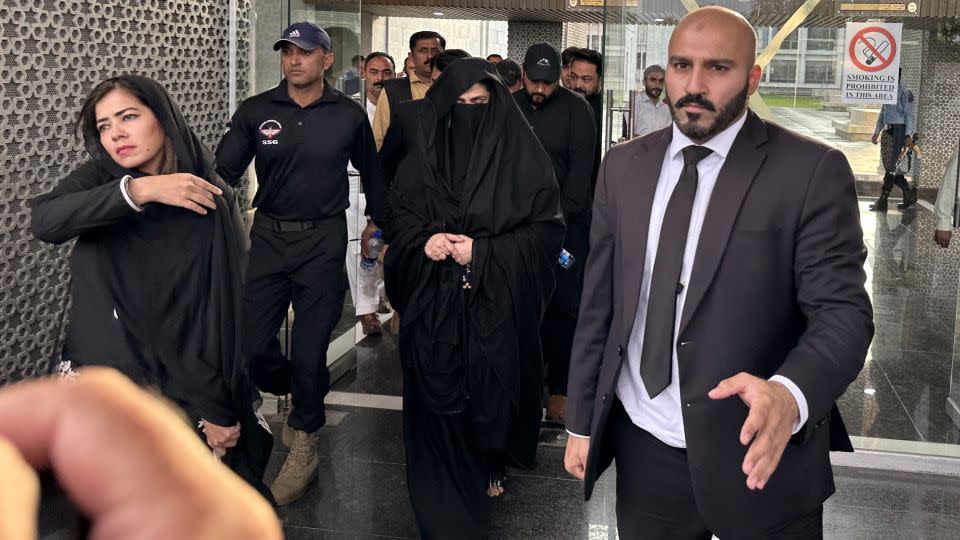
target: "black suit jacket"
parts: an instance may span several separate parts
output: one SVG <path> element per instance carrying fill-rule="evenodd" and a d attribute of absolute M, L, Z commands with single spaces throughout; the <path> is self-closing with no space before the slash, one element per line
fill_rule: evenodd
<path fill-rule="evenodd" d="M 767 532 L 814 509 L 834 491 L 829 449 L 852 450 L 834 403 L 860 371 L 873 334 L 872 309 L 865 288 L 865 254 L 852 171 L 841 152 L 762 120 L 750 112 L 723 165 L 706 214 L 681 319 L 677 343 L 682 410 L 692 484 L 701 513 L 716 534 L 737 535 Z M 591 248 L 572 356 L 566 416 L 569 431 L 592 436 L 586 475 L 586 497 L 612 457 L 604 435 L 638 306 L 652 201 L 673 128 L 668 128 L 612 148 L 603 161 L 596 190 L 591 229 Z M 720 381 L 742 371 L 766 378 L 778 373 L 795 382 L 807 398 L 809 421 L 786 448 L 779 466 L 763 492 L 748 491 L 741 465 L 747 449 L 737 439 L 749 409 L 736 397 L 715 402 L 706 395 Z"/>

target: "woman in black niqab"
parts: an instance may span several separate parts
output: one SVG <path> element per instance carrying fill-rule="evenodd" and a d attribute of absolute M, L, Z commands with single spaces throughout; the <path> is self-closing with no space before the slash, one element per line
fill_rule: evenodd
<path fill-rule="evenodd" d="M 48 193 L 32 199 L 32 230 L 39 239 L 57 244 L 78 238 L 71 257 L 71 315 L 62 355 L 68 369 L 92 364 L 114 367 L 141 385 L 153 387 L 183 408 L 194 424 L 202 420 L 207 441 L 231 468 L 270 499 L 262 477 L 272 446 L 272 438 L 255 413 L 257 395 L 240 362 L 240 296 L 247 241 L 241 215 L 233 190 L 216 175 L 212 155 L 187 124 L 178 107 L 159 83 L 146 77 L 127 75 L 104 81 L 87 98 L 79 123 L 90 158 Z M 147 151 L 158 138 L 162 143 L 155 160 L 128 168 L 117 162 Z M 97 105 L 117 98 L 115 92 L 126 92 L 120 99 L 131 108 L 99 115 Z M 142 209 L 133 199 L 134 183 L 152 186 L 149 195 L 141 197 Z"/>
<path fill-rule="evenodd" d="M 499 481 L 506 466 L 529 468 L 534 464 L 541 419 L 543 374 L 538 335 L 539 321 L 554 286 L 553 268 L 561 248 L 564 228 L 559 207 L 559 191 L 550 161 L 490 63 L 470 58 L 453 61 L 418 104 L 416 114 L 406 116 L 405 130 L 412 132 L 392 186 L 391 199 L 395 217 L 390 226 L 392 241 L 384 262 L 387 293 L 402 316 L 399 343 L 404 369 L 404 433 L 409 491 L 423 538 L 484 537 L 489 533 L 489 481 Z M 485 87 L 490 96 L 485 104 L 457 103 L 474 95 Z"/>

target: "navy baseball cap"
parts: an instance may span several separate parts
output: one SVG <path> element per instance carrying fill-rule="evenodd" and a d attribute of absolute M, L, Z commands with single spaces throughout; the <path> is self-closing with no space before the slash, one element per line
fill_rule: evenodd
<path fill-rule="evenodd" d="M 530 46 L 527 51 L 524 59 L 523 68 L 528 79 L 532 81 L 543 81 L 548 83 L 552 83 L 559 80 L 561 68 L 560 61 L 560 55 L 554 47 L 547 43 L 537 43 Z"/>
<path fill-rule="evenodd" d="M 314 24 L 309 22 L 298 22 L 292 24 L 283 31 L 280 39 L 275 42 L 273 46 L 274 51 L 280 49 L 284 43 L 291 43 L 305 50 L 312 50 L 319 47 L 326 51 L 331 51 L 331 41 L 329 36 L 325 30 Z"/>

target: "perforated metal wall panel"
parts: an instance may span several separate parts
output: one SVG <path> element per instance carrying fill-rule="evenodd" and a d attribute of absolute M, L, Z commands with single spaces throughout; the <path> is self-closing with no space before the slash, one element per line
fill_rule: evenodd
<path fill-rule="evenodd" d="M 122 73 L 140 73 L 161 81 L 179 103 L 191 125 L 209 146 L 215 145 L 228 118 L 228 0 L 163 0 L 129 1 L 5 0 L 0 8 L 0 246 L 0 385 L 47 372 L 58 351 L 69 278 L 67 263 L 72 244 L 56 247 L 40 243 L 30 235 L 28 198 L 47 191 L 87 157 L 72 127 L 83 99 L 98 82 Z M 247 96 L 249 24 L 250 0 L 238 0 L 238 99 Z"/>

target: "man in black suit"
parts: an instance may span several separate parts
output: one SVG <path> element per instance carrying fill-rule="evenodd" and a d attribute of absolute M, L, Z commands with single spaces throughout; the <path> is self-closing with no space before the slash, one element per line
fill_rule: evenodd
<path fill-rule="evenodd" d="M 566 469 L 584 481 L 588 498 L 597 477 L 616 459 L 618 525 L 621 538 L 816 538 L 822 537 L 822 502 L 835 491 L 828 450 L 853 450 L 834 403 L 860 371 L 873 334 L 872 309 L 864 287 L 864 249 L 852 172 L 841 152 L 762 120 L 746 107 L 748 97 L 758 89 L 762 73 L 755 63 L 756 35 L 743 16 L 724 8 L 708 7 L 691 12 L 678 24 L 669 44 L 666 84 L 674 125 L 611 149 L 603 162 L 595 195 L 591 243 L 568 387 Z"/>

